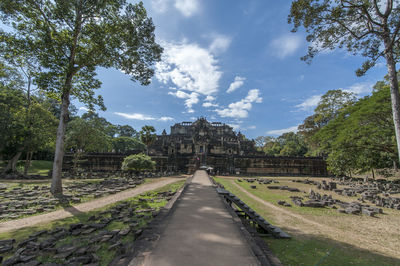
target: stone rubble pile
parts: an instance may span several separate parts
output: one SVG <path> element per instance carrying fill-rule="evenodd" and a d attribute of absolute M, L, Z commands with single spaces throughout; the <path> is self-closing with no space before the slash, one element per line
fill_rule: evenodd
<path fill-rule="evenodd" d="M 301 192 L 300 190 L 296 188 L 292 188 L 287 186 L 267 186 L 268 189 L 280 190 L 284 190 L 292 192 Z"/>
<path fill-rule="evenodd" d="M 143 198 L 138 202 L 123 202 L 88 218 L 87 221 L 71 224 L 67 227 L 57 227 L 52 230 L 45 230 L 37 232 L 22 240 L 17 243 L 14 239 L 0 240 L 0 263 L 5 266 L 14 265 L 40 265 L 39 257 L 48 257 L 56 260 L 61 263 L 51 265 L 99 265 L 99 258 L 96 254 L 97 251 L 105 246 L 106 250 L 113 252 L 115 251 L 115 255 L 120 258 L 127 254 L 131 249 L 133 240 L 125 241 L 129 236 L 135 239 L 141 234 L 143 225 L 148 222 L 159 213 L 157 208 L 146 207 L 148 202 L 159 202 L 163 200 L 170 200 L 176 192 L 161 192 L 156 194 L 154 198 Z M 112 228 L 119 227 L 118 229 L 107 229 L 107 226 L 114 222 L 122 223 L 124 225 L 118 226 L 112 226 Z M 3 256 L 8 257 L 3 262 Z M 71 241 L 64 241 L 67 239 Z"/>
<path fill-rule="evenodd" d="M 383 212 L 382 208 L 373 207 L 356 202 L 352 202 L 350 203 L 341 201 L 337 199 L 333 199 L 331 195 L 325 195 L 327 194 L 322 195 L 317 192 L 311 190 L 308 196 L 309 200 L 303 202 L 304 198 L 297 196 L 291 196 L 292 201 L 295 205 L 303 207 L 309 207 L 320 208 L 329 207 L 334 209 L 338 208 L 335 206 L 338 205 L 343 209 L 339 209 L 339 212 L 343 213 L 352 214 L 363 214 L 369 216 L 374 216 L 377 214 L 382 214 Z"/>
<path fill-rule="evenodd" d="M 133 188 L 142 183 L 144 179 L 108 179 L 98 182 L 66 183 L 64 186 L 64 195 L 61 197 L 54 197 L 50 192 L 49 185 L 44 185 L 26 186 L 9 188 L 3 184 L 0 188 L 0 219 L 16 219 L 24 216 L 53 211 L 56 208 L 61 205 L 75 204 L 81 202 L 81 198 L 92 196 L 96 198 L 110 194 L 114 194 L 127 189 Z"/>
<path fill-rule="evenodd" d="M 108 171 L 92 171 L 83 170 L 79 171 L 66 171 L 62 173 L 63 178 L 78 179 L 82 179 L 105 178 L 111 178 L 115 177 L 132 178 L 148 178 L 165 177 L 172 176 L 180 174 L 172 171 L 168 172 L 146 172 L 139 174 L 141 175 L 137 175 L 133 172 L 129 172 L 120 170 Z"/>
<path fill-rule="evenodd" d="M 299 183 L 301 183 L 311 185 L 318 185 L 319 183 L 319 182 L 307 179 L 294 179 L 296 180 L 292 180 L 292 182 Z"/>

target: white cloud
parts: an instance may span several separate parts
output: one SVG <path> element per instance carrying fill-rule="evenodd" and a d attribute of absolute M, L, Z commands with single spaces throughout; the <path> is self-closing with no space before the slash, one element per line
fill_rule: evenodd
<path fill-rule="evenodd" d="M 161 117 L 161 118 L 157 120 L 165 122 L 169 121 L 173 121 L 175 119 L 171 117 Z"/>
<path fill-rule="evenodd" d="M 266 134 L 275 135 L 282 135 L 284 133 L 293 132 L 297 132 L 298 128 L 298 126 L 293 126 L 285 129 L 271 130 L 266 132 Z"/>
<path fill-rule="evenodd" d="M 219 105 L 215 103 L 209 102 L 204 102 L 202 105 L 202 106 L 207 108 L 212 107 L 218 107 Z"/>
<path fill-rule="evenodd" d="M 193 113 L 194 111 L 192 107 L 193 107 L 193 105 L 198 103 L 199 101 L 199 94 L 195 92 L 190 93 L 190 94 L 179 90 L 175 92 L 168 92 L 169 95 L 172 95 L 178 98 L 185 99 L 185 105 L 189 113 Z"/>
<path fill-rule="evenodd" d="M 218 83 L 222 73 L 219 71 L 216 60 L 209 50 L 200 47 L 196 44 L 189 44 L 184 42 L 180 44 L 163 43 L 164 51 L 162 61 L 156 64 L 156 78 L 161 82 L 165 84 L 172 83 L 174 87 L 177 87 L 179 93 L 175 93 L 169 92 L 170 95 L 173 95 L 179 98 L 186 99 L 185 104 L 189 112 L 194 112 L 192 106 L 198 102 L 198 96 L 203 95 L 213 97 L 212 95 L 218 91 Z"/>
<path fill-rule="evenodd" d="M 175 5 L 174 5 L 185 17 L 189 17 L 199 12 L 200 5 L 198 0 L 175 0 Z"/>
<path fill-rule="evenodd" d="M 211 44 L 209 48 L 209 51 L 215 54 L 218 54 L 226 51 L 229 47 L 231 43 L 231 38 L 227 36 L 221 35 L 216 35 L 216 36 Z"/>
<path fill-rule="evenodd" d="M 220 105 L 215 102 L 216 98 L 216 97 L 208 95 L 205 99 L 205 102 L 201 105 L 206 108 L 213 107 L 220 107 L 218 106 Z"/>
<path fill-rule="evenodd" d="M 272 54 L 281 59 L 282 59 L 296 52 L 297 49 L 301 46 L 302 42 L 302 37 L 298 35 L 291 34 L 289 35 L 284 35 L 276 39 L 271 42 L 270 47 L 272 50 Z"/>
<path fill-rule="evenodd" d="M 301 103 L 295 106 L 296 107 L 303 111 L 310 111 L 314 110 L 314 109 L 318 104 L 321 99 L 321 96 L 323 95 L 313 95 Z"/>
<path fill-rule="evenodd" d="M 259 95 L 259 91 L 258 89 L 254 89 L 249 91 L 247 96 L 243 99 L 237 102 L 229 104 L 228 107 L 229 108 L 219 109 L 214 110 L 222 117 L 244 118 L 248 117 L 248 112 L 250 111 L 252 107 L 252 103 L 261 103 L 262 99 Z"/>
<path fill-rule="evenodd" d="M 217 99 L 213 96 L 209 95 L 205 98 L 205 101 L 207 101 L 211 102 L 216 100 Z"/>
<path fill-rule="evenodd" d="M 234 80 L 230 85 L 227 91 L 225 92 L 230 93 L 241 87 L 244 83 L 244 80 L 246 80 L 246 78 L 238 76 L 237 75 L 234 79 Z"/>
<path fill-rule="evenodd" d="M 137 113 L 132 113 L 130 114 L 128 113 L 114 112 L 114 114 L 121 116 L 128 119 L 137 120 L 141 120 L 145 121 L 150 120 L 157 120 L 154 117 L 143 114 Z"/>
<path fill-rule="evenodd" d="M 78 111 L 81 111 L 86 112 L 90 110 L 86 107 L 79 107 Z"/>
<path fill-rule="evenodd" d="M 249 126 L 247 129 L 251 129 L 252 130 L 256 129 L 256 126 L 254 125 Z"/>
<path fill-rule="evenodd" d="M 154 11 L 158 13 L 165 13 L 167 11 L 170 4 L 170 1 L 168 0 L 151 0 L 151 6 Z"/>
<path fill-rule="evenodd" d="M 238 131 L 236 130 L 240 129 L 240 125 L 238 124 L 227 124 L 233 128 L 233 130 Z"/>
<path fill-rule="evenodd" d="M 368 94 L 372 92 L 373 88 L 373 87 L 375 83 L 368 82 L 364 82 L 362 83 L 357 83 L 352 85 L 345 89 L 343 88 L 339 88 L 342 90 L 346 92 L 350 92 L 354 93 L 359 96 Z"/>
<path fill-rule="evenodd" d="M 114 114 L 121 116 L 127 119 L 136 120 L 146 121 L 155 120 L 165 122 L 174 120 L 174 118 L 165 116 L 158 118 L 152 116 L 139 113 L 130 113 L 114 112 Z"/>

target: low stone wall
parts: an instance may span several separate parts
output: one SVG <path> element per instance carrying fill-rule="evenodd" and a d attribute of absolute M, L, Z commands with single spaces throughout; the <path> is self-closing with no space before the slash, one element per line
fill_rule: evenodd
<path fill-rule="evenodd" d="M 324 159 L 315 157 L 283 157 L 251 156 L 226 155 L 206 154 L 208 155 L 201 155 L 201 160 L 202 164 L 213 167 L 215 173 L 222 174 L 266 175 L 305 176 L 328 176 L 327 166 Z M 106 154 L 88 154 L 82 157 L 78 165 L 78 169 L 83 169 L 81 176 L 92 176 L 101 175 L 105 177 L 117 174 L 122 175 L 128 175 L 120 172 L 123 159 L 130 154 L 118 154 L 108 153 Z M 156 173 L 161 173 L 164 175 L 171 172 L 176 173 L 193 173 L 200 165 L 199 157 L 194 154 L 175 154 L 168 156 L 151 156 L 156 163 Z M 63 169 L 67 172 L 71 170 L 73 166 L 72 159 L 72 154 L 65 154 Z"/>
<path fill-rule="evenodd" d="M 70 171 L 63 171 L 62 176 L 64 177 L 62 178 L 79 179 L 93 179 L 100 178 L 98 179 L 111 178 L 117 177 L 120 178 L 120 177 L 127 178 L 152 178 L 161 177 L 174 176 L 179 174 L 180 173 L 172 172 L 144 172 L 137 175 L 136 174 L 132 172 L 118 171 L 94 171 L 86 170 L 88 171 L 82 170 L 84 171 L 76 171 L 78 172 Z"/>

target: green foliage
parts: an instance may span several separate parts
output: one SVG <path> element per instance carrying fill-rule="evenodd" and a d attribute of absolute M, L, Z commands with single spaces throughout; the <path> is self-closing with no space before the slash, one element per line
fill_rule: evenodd
<path fill-rule="evenodd" d="M 21 50 L 30 52 L 42 69 L 36 76 L 36 81 L 40 88 L 61 98 L 61 94 L 68 91 L 82 102 L 87 103 L 91 110 L 95 104 L 103 107 L 102 97 L 94 97 L 93 89 L 99 88 L 101 84 L 96 78 L 96 67 L 113 67 L 121 70 L 143 84 L 148 84 L 153 73 L 152 64 L 159 59 L 162 49 L 159 45 L 155 43 L 154 26 L 151 19 L 147 18 L 147 14 L 142 3 L 136 4 L 128 4 L 124 1 L 117 0 L 109 1 L 25 1 L 3 0 L 0 5 L 0 10 L 3 22 L 15 30 L 10 32 L 0 31 L 1 44 L 6 45 L 18 42 Z M 71 85 L 65 83 L 68 78 Z"/>
<path fill-rule="evenodd" d="M 153 66 L 161 58 L 162 48 L 155 42 L 154 27 L 152 20 L 148 17 L 142 2 L 135 4 L 128 3 L 124 0 L 92 1 L 73 0 L 69 1 L 57 1 L 1 0 L 0 5 L 0 18 L 2 23 L 12 28 L 11 31 L 0 30 L 0 55 L 5 58 L 11 58 L 15 52 L 5 48 L 18 44 L 18 54 L 29 54 L 40 71 L 34 74 L 35 84 L 50 97 L 60 100 L 61 104 L 60 122 L 58 126 L 53 169 L 53 180 L 51 191 L 55 194 L 62 194 L 61 176 L 66 125 L 69 120 L 68 108 L 71 96 L 86 104 L 92 111 L 96 105 L 105 110 L 102 96 L 95 96 L 94 90 L 100 88 L 101 83 L 96 77 L 96 68 L 101 67 L 118 69 L 130 76 L 133 81 L 138 81 L 143 85 L 148 85 L 154 73 Z"/>
<path fill-rule="evenodd" d="M 155 167 L 155 162 L 151 160 L 151 157 L 142 153 L 141 154 L 137 154 L 128 156 L 124 158 L 121 169 L 125 171 L 129 171 L 133 170 L 137 172 L 148 170 L 153 170 Z"/>
<path fill-rule="evenodd" d="M 25 134 L 25 115 L 26 113 L 24 109 L 24 96 L 22 91 L 18 90 L 11 89 L 8 87 L 0 86 L 0 150 L 3 155 L 4 153 L 11 154 L 15 150 L 17 146 L 21 146 L 23 142 Z"/>
<path fill-rule="evenodd" d="M 339 90 L 328 90 L 321 98 L 317 106 L 314 111 L 313 115 L 309 116 L 304 120 L 303 124 L 299 125 L 298 130 L 299 128 L 298 134 L 302 136 L 305 142 L 308 146 L 310 155 L 319 155 L 320 151 L 318 149 L 319 145 L 318 142 L 315 142 L 312 137 L 324 126 L 330 122 L 333 119 L 343 110 L 348 106 L 352 105 L 356 100 L 356 96 L 352 93 L 346 92 Z"/>
<path fill-rule="evenodd" d="M 108 135 L 104 133 L 104 129 L 95 123 L 94 121 L 86 120 L 82 118 L 76 118 L 68 124 L 68 127 L 66 137 L 66 149 L 74 151 L 74 153 L 97 152 L 106 152 L 111 150 L 111 139 Z"/>
<path fill-rule="evenodd" d="M 399 61 L 400 57 L 400 0 L 389 0 L 385 1 L 371 0 L 338 0 L 334 1 L 324 0 L 296 0 L 292 2 L 290 14 L 288 18 L 288 22 L 293 24 L 293 32 L 297 31 L 303 25 L 308 35 L 306 38 L 309 43 L 308 52 L 302 59 L 310 63 L 313 58 L 318 52 L 329 49 L 344 48 L 353 55 L 360 54 L 367 59 L 356 72 L 357 77 L 365 74 L 370 68 L 374 66 L 380 57 L 385 57 L 388 74 L 388 78 L 391 94 L 391 103 L 397 148 L 400 152 L 400 105 L 399 84 L 397 74 L 396 65 Z M 400 160 L 400 153 L 396 161 Z"/>
<path fill-rule="evenodd" d="M 146 145 L 147 149 L 147 153 L 148 153 L 148 149 L 151 144 L 156 140 L 156 134 L 153 133 L 156 131 L 154 127 L 152 126 L 146 125 L 144 126 L 143 126 L 141 131 L 140 132 L 140 138 L 142 142 Z"/>
<path fill-rule="evenodd" d="M 0 86 L 0 153 L 10 156 L 14 155 L 17 150 L 26 151 L 35 151 L 47 149 L 53 147 L 55 138 L 56 119 L 34 96 L 31 100 L 31 102 L 27 110 L 26 95 L 20 90 Z"/>
<path fill-rule="evenodd" d="M 113 138 L 112 141 L 113 150 L 118 153 L 123 153 L 134 150 L 145 150 L 146 147 L 139 139 L 131 137 L 124 136 L 120 136 L 120 137 Z"/>
<path fill-rule="evenodd" d="M 293 24 L 293 32 L 297 31 L 302 25 L 306 30 L 308 34 L 306 38 L 309 43 L 308 52 L 302 59 L 309 62 L 314 58 L 317 53 L 324 50 L 333 50 L 337 48 L 345 48 L 352 54 L 360 54 L 365 57 L 370 58 L 357 71 L 357 75 L 362 75 L 369 69 L 374 66 L 379 57 L 383 56 L 387 53 L 392 53 L 398 58 L 400 54 L 398 49 L 399 45 L 395 40 L 398 40 L 400 24 L 400 8 L 398 0 L 381 1 L 382 5 L 375 0 L 330 1 L 326 0 L 322 1 L 318 0 L 296 0 L 292 2 L 290 14 L 288 18 L 288 22 Z M 391 46 L 385 47 L 381 44 L 386 44 Z"/>
<path fill-rule="evenodd" d="M 264 137 L 259 137 L 263 142 L 264 144 L 262 148 L 266 155 L 271 156 L 304 156 L 307 152 L 307 148 L 302 137 L 294 132 L 289 132 L 283 134 L 277 138 L 271 137 L 270 136 Z"/>
<path fill-rule="evenodd" d="M 92 111 L 88 111 L 90 112 L 84 113 L 81 117 L 81 118 L 89 123 L 95 128 L 101 131 L 106 135 L 110 137 L 114 137 L 116 135 L 118 126 L 114 125 L 105 119 L 106 118 L 101 117 L 96 113 Z"/>
<path fill-rule="evenodd" d="M 389 86 L 377 86 L 371 97 L 367 96 L 361 99 L 353 105 L 349 106 L 340 112 L 338 116 L 321 129 L 314 135 L 313 139 L 320 143 L 320 149 L 324 151 L 328 156 L 328 165 L 331 171 L 336 174 L 348 174 L 352 172 L 364 172 L 378 168 L 391 167 L 397 157 L 397 153 L 394 129 L 392 121 L 392 116 Z"/>
<path fill-rule="evenodd" d="M 140 136 L 138 132 L 135 129 L 128 125 L 121 125 L 117 126 L 117 134 L 121 137 L 128 137 L 139 138 Z"/>
<path fill-rule="evenodd" d="M 354 93 L 350 92 L 346 92 L 341 90 L 329 90 L 322 96 L 317 106 L 314 111 L 317 116 L 314 121 L 319 125 L 326 125 L 329 121 L 333 119 L 343 110 L 348 106 L 352 105 L 356 101 L 356 97 Z"/>

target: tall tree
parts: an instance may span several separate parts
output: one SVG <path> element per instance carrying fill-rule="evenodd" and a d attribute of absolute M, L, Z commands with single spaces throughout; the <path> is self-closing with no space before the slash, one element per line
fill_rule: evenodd
<path fill-rule="evenodd" d="M 341 111 L 339 115 L 316 133 L 314 137 L 321 143 L 321 149 L 325 151 L 328 156 L 328 166 L 333 173 L 340 174 L 348 174 L 352 172 L 365 172 L 380 168 L 386 168 L 392 166 L 397 157 L 394 128 L 392 121 L 392 117 L 389 86 L 380 86 L 379 81 L 373 92 L 372 96 L 367 96 L 361 99 L 354 104 Z"/>
<path fill-rule="evenodd" d="M 75 171 L 78 162 L 82 156 L 87 152 L 108 152 L 111 148 L 111 137 L 106 134 L 94 121 L 86 120 L 78 117 L 72 120 L 68 125 L 66 136 L 66 149 L 73 152 L 74 158 L 74 169 Z"/>
<path fill-rule="evenodd" d="M 144 151 L 146 148 L 144 143 L 143 143 L 137 138 L 122 136 L 121 137 L 117 137 L 112 139 L 112 145 L 115 152 L 120 153 L 125 153 L 129 151 L 138 150 Z"/>
<path fill-rule="evenodd" d="M 377 60 L 381 57 L 385 58 L 387 67 L 390 87 L 393 118 L 398 150 L 400 151 L 400 99 L 398 79 L 396 73 L 396 63 L 400 55 L 400 0 L 296 0 L 292 2 L 290 14 L 288 18 L 288 22 L 294 25 L 293 31 L 297 31 L 300 26 L 304 26 L 308 34 L 306 40 L 311 43 L 308 48 L 308 54 L 301 59 L 310 62 L 319 51 L 326 49 L 333 49 L 345 47 L 348 51 L 354 54 L 359 54 L 368 58 L 363 64 L 361 68 L 356 71 L 356 74 L 360 76 L 376 64 Z"/>
<path fill-rule="evenodd" d="M 319 149 L 318 151 L 319 144 L 313 137 L 316 133 L 330 121 L 337 117 L 339 113 L 349 106 L 355 103 L 356 99 L 354 93 L 347 92 L 340 90 L 329 90 L 322 96 L 317 106 L 314 110 L 314 114 L 308 117 L 304 120 L 303 124 L 299 125 L 298 130 L 298 134 L 302 136 L 304 140 L 307 144 L 309 148 L 309 153 L 312 155 L 321 155 Z"/>
<path fill-rule="evenodd" d="M 139 138 L 140 136 L 138 132 L 135 129 L 128 125 L 118 125 L 117 128 L 117 134 L 121 137 L 128 137 Z"/>
<path fill-rule="evenodd" d="M 146 125 L 144 126 L 143 126 L 141 131 L 140 132 L 140 138 L 142 142 L 146 145 L 146 152 L 148 156 L 149 151 L 149 147 L 156 139 L 156 134 L 153 133 L 156 131 L 154 127 L 152 126 Z"/>
<path fill-rule="evenodd" d="M 68 118 L 68 108 L 70 104 L 70 97 L 74 96 L 88 105 L 89 109 L 93 109 L 95 104 L 104 108 L 102 97 L 94 97 L 94 90 L 101 86 L 100 80 L 95 79 L 97 67 L 113 67 L 119 69 L 144 85 L 150 84 L 150 79 L 154 73 L 153 64 L 160 59 L 162 48 L 155 43 L 154 26 L 151 19 L 147 15 L 142 3 L 134 4 L 127 4 L 125 0 L 95 0 L 91 1 L 79 0 L 64 1 L 60 0 L 49 1 L 45 0 L 1 0 L 0 5 L 1 21 L 15 29 L 10 32 L 0 31 L 0 41 L 4 43 L 11 39 L 21 40 L 27 44 L 25 49 L 30 50 L 43 70 L 37 77 L 38 86 L 60 99 L 61 103 L 61 115 L 58 127 L 51 190 L 53 194 L 62 193 L 61 173 L 64 150 L 64 140 Z"/>

